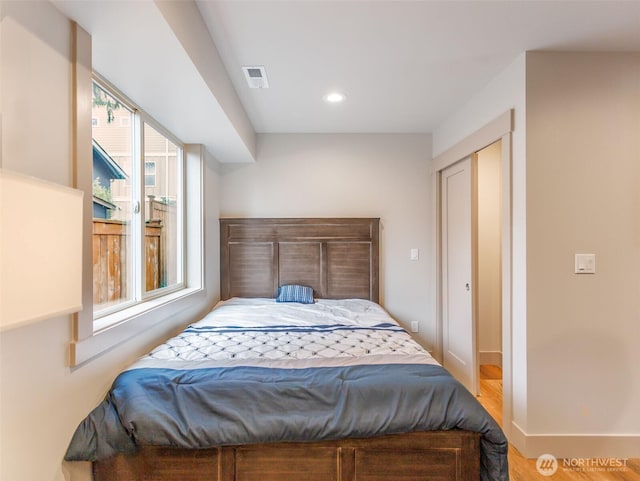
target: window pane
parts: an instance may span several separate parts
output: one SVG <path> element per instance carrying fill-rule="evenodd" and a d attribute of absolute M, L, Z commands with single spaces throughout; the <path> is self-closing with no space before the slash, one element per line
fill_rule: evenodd
<path fill-rule="evenodd" d="M 155 161 L 145 161 L 145 187 L 155 187 L 156 183 L 156 165 Z"/>
<path fill-rule="evenodd" d="M 92 128 L 93 144 L 93 292 L 94 312 L 131 300 L 133 295 L 131 280 L 131 255 L 132 251 L 131 222 L 132 126 L 131 120 L 133 113 L 94 82 L 93 91 Z"/>
<path fill-rule="evenodd" d="M 170 140 L 146 123 L 144 129 L 144 161 L 145 183 L 145 266 L 146 278 L 144 292 L 150 292 L 156 289 L 175 285 L 182 282 L 182 249 L 180 224 L 181 220 L 180 211 L 182 203 L 181 178 L 182 161 L 180 149 Z"/>

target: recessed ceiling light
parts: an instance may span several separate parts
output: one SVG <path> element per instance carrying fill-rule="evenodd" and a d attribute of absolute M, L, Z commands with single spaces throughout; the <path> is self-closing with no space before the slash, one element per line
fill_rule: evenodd
<path fill-rule="evenodd" d="M 337 103 L 342 102 L 346 97 L 342 94 L 337 92 L 333 92 L 324 96 L 324 100 L 330 103 Z"/>

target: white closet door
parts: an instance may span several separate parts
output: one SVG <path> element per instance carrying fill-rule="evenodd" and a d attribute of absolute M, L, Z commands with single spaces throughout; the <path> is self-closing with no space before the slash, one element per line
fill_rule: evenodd
<path fill-rule="evenodd" d="M 442 252 L 442 321 L 443 365 L 474 395 L 478 395 L 478 372 L 476 338 L 476 326 L 474 320 L 473 247 L 472 203 L 473 179 L 471 157 L 442 170 L 441 182 L 442 236 L 441 240 Z"/>

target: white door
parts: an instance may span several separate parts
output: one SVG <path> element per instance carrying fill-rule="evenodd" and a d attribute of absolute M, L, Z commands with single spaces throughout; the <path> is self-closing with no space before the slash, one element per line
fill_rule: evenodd
<path fill-rule="evenodd" d="M 443 170 L 441 177 L 441 221 L 442 313 L 442 332 L 443 366 L 474 395 L 479 394 L 476 337 L 476 328 L 474 320 L 474 263 L 473 218 L 473 191 L 472 158 L 467 158 Z"/>

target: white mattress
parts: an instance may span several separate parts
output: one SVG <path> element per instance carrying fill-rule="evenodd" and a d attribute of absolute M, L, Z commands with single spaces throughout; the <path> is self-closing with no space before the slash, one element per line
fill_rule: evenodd
<path fill-rule="evenodd" d="M 255 366 L 287 368 L 327 367 L 366 364 L 438 364 L 379 304 L 359 299 L 337 300 L 320 299 L 314 304 L 278 303 L 273 299 L 256 299 L 234 298 L 219 303 L 209 314 L 177 336 L 160 345 L 130 368 L 159 367 L 174 369 L 188 369 L 224 366 Z"/>

